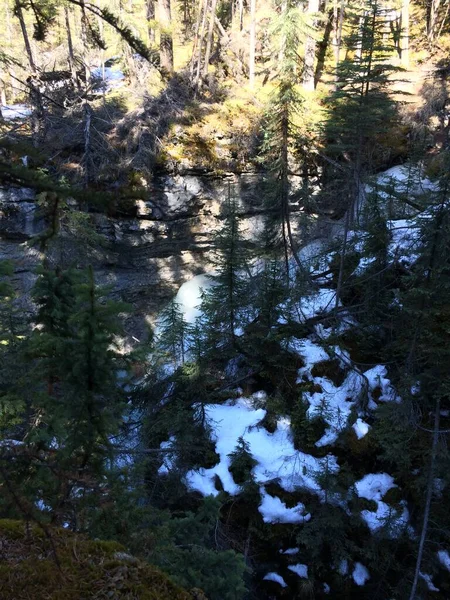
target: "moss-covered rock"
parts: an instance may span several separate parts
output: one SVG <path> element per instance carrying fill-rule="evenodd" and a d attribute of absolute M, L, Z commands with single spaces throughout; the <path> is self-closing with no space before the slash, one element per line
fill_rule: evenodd
<path fill-rule="evenodd" d="M 21 521 L 0 520 L 0 596 L 2 600 L 16 600 L 28 598 L 35 600 L 66 600 L 115 599 L 138 600 L 190 600 L 200 598 L 198 590 L 191 594 L 176 585 L 164 574 L 156 568 L 129 556 L 121 545 L 115 542 L 95 541 L 63 529 L 27 524 Z"/>

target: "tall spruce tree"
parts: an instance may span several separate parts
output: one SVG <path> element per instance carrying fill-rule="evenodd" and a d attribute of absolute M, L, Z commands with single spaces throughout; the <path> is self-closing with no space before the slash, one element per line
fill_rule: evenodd
<path fill-rule="evenodd" d="M 174 298 L 161 312 L 158 318 L 158 326 L 157 345 L 163 352 L 167 352 L 175 364 L 184 364 L 188 347 L 189 328 L 179 304 Z"/>
<path fill-rule="evenodd" d="M 330 183 L 346 217 L 336 296 L 336 309 L 340 300 L 342 289 L 345 257 L 347 249 L 348 232 L 352 222 L 359 219 L 360 212 L 365 202 L 365 177 L 373 172 L 377 165 L 377 151 L 380 145 L 380 139 L 394 123 L 396 111 L 394 102 L 389 93 L 389 76 L 399 68 L 392 66 L 393 47 L 389 46 L 385 38 L 386 18 L 387 10 L 379 0 L 368 0 L 363 6 L 353 7 L 349 13 L 352 30 L 347 40 L 347 45 L 352 51 L 345 60 L 340 61 L 336 71 L 336 86 L 329 99 L 329 116 L 325 126 L 325 133 L 327 141 L 327 154 L 325 168 L 324 181 Z"/>
<path fill-rule="evenodd" d="M 224 206 L 224 219 L 222 228 L 216 237 L 215 242 L 214 255 L 211 262 L 215 273 L 209 276 L 211 281 L 211 287 L 203 293 L 201 306 L 207 349 L 214 352 L 220 349 L 235 349 L 238 330 L 242 328 L 248 320 L 247 311 L 248 307 L 247 288 L 247 262 L 248 254 L 241 235 L 236 201 L 230 195 Z"/>
<path fill-rule="evenodd" d="M 305 31 L 304 17 L 301 9 L 296 2 L 290 0 L 283 3 L 281 12 L 274 25 L 274 34 L 279 42 L 279 61 L 277 71 L 277 86 L 268 107 L 263 127 L 264 131 L 264 140 L 262 150 L 262 160 L 269 165 L 270 175 L 270 187 L 267 195 L 266 206 L 268 215 L 266 235 L 270 244 L 275 248 L 282 246 L 286 268 L 286 276 L 289 280 L 289 258 L 291 254 L 300 267 L 291 225 L 290 205 L 289 154 L 298 135 L 296 123 L 303 101 L 298 91 L 299 67 L 300 62 L 298 53 Z"/>

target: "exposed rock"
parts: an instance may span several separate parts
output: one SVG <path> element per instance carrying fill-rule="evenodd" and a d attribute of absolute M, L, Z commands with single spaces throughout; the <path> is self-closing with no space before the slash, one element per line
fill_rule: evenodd
<path fill-rule="evenodd" d="M 113 296 L 133 305 L 133 315 L 126 324 L 128 332 L 139 339 L 146 335 L 146 323 L 152 322 L 157 312 L 183 282 L 208 269 L 208 260 L 216 232 L 221 226 L 221 207 L 230 194 L 238 200 L 238 209 L 241 216 L 243 234 L 250 240 L 255 239 L 263 225 L 263 199 L 266 192 L 262 176 L 254 172 L 235 174 L 221 174 L 189 172 L 185 174 L 163 174 L 155 178 L 147 198 L 137 201 L 136 217 L 111 217 L 104 214 L 91 214 L 96 230 L 106 241 L 91 251 L 74 234 L 62 227 L 59 242 L 53 246 L 50 256 L 62 264 L 82 266 L 88 262 L 93 262 L 99 282 L 111 286 Z M 13 259 L 15 266 L 15 283 L 25 300 L 35 279 L 34 272 L 42 257 L 39 251 L 28 244 L 30 240 L 45 229 L 46 225 L 40 213 L 32 191 L 24 189 L 2 189 L 0 195 L 0 258 Z"/>

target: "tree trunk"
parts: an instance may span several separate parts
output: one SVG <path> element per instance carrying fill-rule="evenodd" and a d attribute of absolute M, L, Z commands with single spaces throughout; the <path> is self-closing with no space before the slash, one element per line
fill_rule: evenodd
<path fill-rule="evenodd" d="M 402 4 L 401 15 L 401 61 L 404 67 L 407 68 L 409 67 L 409 0 L 403 0 Z"/>
<path fill-rule="evenodd" d="M 249 81 L 250 87 L 254 87 L 255 75 L 255 57 L 256 35 L 256 0 L 251 0 L 250 7 L 251 22 L 250 23 L 250 37 L 249 60 Z"/>
<path fill-rule="evenodd" d="M 419 545 L 418 554 L 416 563 L 414 579 L 409 600 L 415 600 L 418 582 L 423 556 L 427 533 L 434 486 L 434 476 L 439 437 L 440 413 L 440 401 L 439 397 L 436 401 L 434 420 L 434 425 L 431 452 L 429 472 L 428 475 L 427 490 L 425 502 L 423 522 Z"/>
<path fill-rule="evenodd" d="M 203 77 L 207 76 L 210 57 L 211 55 L 211 50 L 213 41 L 213 37 L 215 20 L 216 8 L 217 0 L 212 0 L 209 19 L 209 24 L 207 40 L 205 54 L 205 58 L 203 72 Z"/>
<path fill-rule="evenodd" d="M 239 31 L 242 31 L 243 27 L 243 21 L 244 5 L 243 0 L 239 0 Z"/>
<path fill-rule="evenodd" d="M 19 21 L 26 50 L 30 67 L 33 74 L 37 72 L 37 69 L 31 46 L 30 41 L 26 27 L 22 7 L 19 1 L 20 0 L 16 0 L 14 9 L 14 13 L 17 17 Z"/>
<path fill-rule="evenodd" d="M 90 180 L 91 144 L 91 108 L 87 100 L 84 103 L 84 114 L 85 118 L 84 137 L 84 155 L 83 159 L 84 167 L 84 184 L 87 189 Z"/>
<path fill-rule="evenodd" d="M 427 34 L 430 41 L 434 41 L 436 37 L 437 31 L 438 12 L 440 6 L 441 0 L 431 0 L 429 7 L 429 13 L 427 16 Z"/>
<path fill-rule="evenodd" d="M 303 80 L 303 88 L 306 90 L 311 91 L 315 90 L 314 68 L 316 48 L 316 41 L 310 33 L 307 37 L 305 44 L 304 69 Z M 308 5 L 308 14 L 313 15 L 319 11 L 319 0 L 309 0 Z M 311 25 L 315 30 L 317 23 L 316 19 L 313 19 Z"/>
<path fill-rule="evenodd" d="M 326 56 L 328 49 L 332 30 L 335 17 L 334 11 L 330 10 L 328 16 L 324 31 L 322 40 L 318 44 L 319 47 L 317 55 L 317 64 L 315 69 L 315 73 L 314 78 L 316 87 L 321 78 L 325 63 Z"/>
<path fill-rule="evenodd" d="M 198 39 L 198 55 L 196 68 L 196 72 L 194 80 L 194 85 L 199 85 L 201 69 L 202 53 L 204 42 L 205 31 L 209 5 L 209 0 L 205 0 L 201 27 L 200 32 Z"/>
<path fill-rule="evenodd" d="M 88 28 L 88 24 L 86 11 L 84 3 L 84 0 L 81 0 L 80 6 L 81 10 L 81 37 L 83 58 L 85 73 L 85 85 L 87 86 L 89 82 L 90 78 L 89 60 L 88 53 L 88 37 L 87 32 Z"/>
<path fill-rule="evenodd" d="M 68 49 L 68 61 L 72 79 L 74 85 L 77 87 L 79 86 L 79 82 L 77 76 L 75 64 L 73 45 L 70 23 L 69 12 L 67 5 L 64 9 L 66 27 L 67 31 Z"/>
<path fill-rule="evenodd" d="M 202 21 L 202 17 L 206 8 L 207 0 L 199 0 L 199 3 L 194 36 L 192 53 L 190 69 L 191 80 L 195 79 L 194 78 L 194 71 L 197 65 L 197 52 L 199 44 L 199 38 L 200 24 Z"/>
<path fill-rule="evenodd" d="M 173 70 L 174 66 L 173 61 L 173 41 L 171 29 L 171 4 L 170 0 L 158 0 L 160 30 L 160 63 L 163 70 L 170 74 Z"/>
<path fill-rule="evenodd" d="M 345 7 L 344 0 L 340 0 L 339 7 L 338 6 L 338 0 L 335 0 L 333 10 L 333 42 L 332 40 L 334 58 L 335 78 L 336 83 L 338 79 L 338 75 L 337 71 L 339 66 L 340 60 L 340 53 L 342 37 L 342 31 L 344 16 Z"/>
<path fill-rule="evenodd" d="M 155 42 L 155 32 L 153 22 L 155 19 L 155 0 L 147 0 L 146 5 L 146 14 L 148 34 L 150 43 L 151 44 Z"/>

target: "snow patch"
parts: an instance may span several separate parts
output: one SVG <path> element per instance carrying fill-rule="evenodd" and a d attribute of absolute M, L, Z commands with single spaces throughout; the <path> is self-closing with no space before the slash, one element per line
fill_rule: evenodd
<path fill-rule="evenodd" d="M 431 576 L 428 574 L 420 572 L 420 577 L 424 580 L 427 585 L 428 590 L 434 592 L 438 592 L 441 590 L 438 588 L 433 584 Z"/>
<path fill-rule="evenodd" d="M 304 504 L 300 503 L 293 507 L 289 508 L 286 505 L 280 498 L 269 495 L 262 486 L 260 490 L 262 498 L 261 504 L 259 505 L 258 509 L 262 516 L 265 523 L 301 523 L 309 521 L 312 518 L 310 514 L 303 514 L 305 509 Z M 284 554 L 290 554 L 295 552 L 284 551 Z"/>
<path fill-rule="evenodd" d="M 395 390 L 391 384 L 390 380 L 386 377 L 387 373 L 387 368 L 383 365 L 376 365 L 376 366 L 364 372 L 364 375 L 367 379 L 369 383 L 369 388 L 373 401 L 373 391 L 378 388 L 381 390 L 381 394 L 377 397 L 377 401 L 386 402 L 392 401 L 399 402 L 400 400 L 399 396 L 396 394 Z"/>
<path fill-rule="evenodd" d="M 394 483 L 393 477 L 385 473 L 379 473 L 377 474 L 367 474 L 359 481 L 355 483 L 357 494 L 360 498 L 365 498 L 369 500 L 381 501 L 383 496 L 392 488 L 397 487 Z"/>
<path fill-rule="evenodd" d="M 437 553 L 439 561 L 443 567 L 444 566 L 449 572 L 450 570 L 450 555 L 448 551 L 441 550 L 437 552 Z"/>
<path fill-rule="evenodd" d="M 361 439 L 366 436 L 368 432 L 370 428 L 370 427 L 367 423 L 360 418 L 359 417 L 353 425 L 353 429 L 358 439 Z"/>
<path fill-rule="evenodd" d="M 284 581 L 283 577 L 276 573 L 272 572 L 269 572 L 271 573 L 267 573 L 264 577 L 263 580 L 276 582 L 284 588 L 288 587 L 287 586 L 286 582 Z"/>
<path fill-rule="evenodd" d="M 335 457 L 330 455 L 320 459 L 296 450 L 292 443 L 289 418 L 279 419 L 275 433 L 270 433 L 262 427 L 255 427 L 266 415 L 265 409 L 254 409 L 249 399 L 241 398 L 236 401 L 231 400 L 221 405 L 210 404 L 204 407 L 207 421 L 213 431 L 212 438 L 216 445 L 216 451 L 220 457 L 218 464 L 208 469 L 203 468 L 189 471 L 186 476 L 186 483 L 190 489 L 194 489 L 205 495 L 218 495 L 214 483 L 215 476 L 219 477 L 225 491 L 232 495 L 238 494 L 241 489 L 234 481 L 229 470 L 230 464 L 229 454 L 235 450 L 240 436 L 248 443 L 250 452 L 256 463 L 253 469 L 253 475 L 256 482 L 262 484 L 276 480 L 284 490 L 289 492 L 301 486 L 322 496 L 322 491 L 318 481 L 318 475 L 326 467 L 330 473 L 337 472 L 339 468 Z"/>
<path fill-rule="evenodd" d="M 354 582 L 359 586 L 363 586 L 370 578 L 369 572 L 365 566 L 358 562 L 356 562 L 352 575 Z"/>
<path fill-rule="evenodd" d="M 5 121 L 12 121 L 18 119 L 24 119 L 32 115 L 32 108 L 24 104 L 13 104 L 11 105 L 1 105 L 1 113 Z"/>
<path fill-rule="evenodd" d="M 307 565 L 301 564 L 299 562 L 299 564 L 288 566 L 288 569 L 295 573 L 301 578 L 303 578 L 307 579 L 308 577 L 308 569 Z"/>

